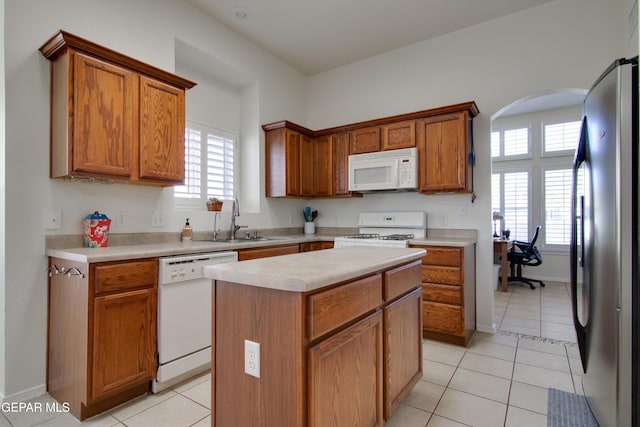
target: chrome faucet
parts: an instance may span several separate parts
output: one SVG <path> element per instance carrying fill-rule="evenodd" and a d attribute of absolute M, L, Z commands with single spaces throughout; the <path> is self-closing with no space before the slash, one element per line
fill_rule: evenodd
<path fill-rule="evenodd" d="M 241 228 L 247 228 L 248 226 L 244 226 L 236 225 L 235 222 L 236 217 L 240 215 L 239 212 L 239 203 L 237 198 L 234 198 L 233 201 L 231 216 L 231 220 L 230 231 L 229 239 L 234 240 L 236 239 L 235 233 Z"/>

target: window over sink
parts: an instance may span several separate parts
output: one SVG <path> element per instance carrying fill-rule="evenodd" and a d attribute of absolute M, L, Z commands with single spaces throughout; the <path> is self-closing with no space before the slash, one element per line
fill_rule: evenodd
<path fill-rule="evenodd" d="M 231 132 L 221 130 L 205 125 L 193 122 L 187 122 L 185 133 L 185 184 L 174 187 L 174 196 L 178 205 L 199 205 L 204 206 L 204 201 L 210 197 L 215 197 L 225 200 L 233 199 L 236 166 L 235 161 L 236 135 Z"/>

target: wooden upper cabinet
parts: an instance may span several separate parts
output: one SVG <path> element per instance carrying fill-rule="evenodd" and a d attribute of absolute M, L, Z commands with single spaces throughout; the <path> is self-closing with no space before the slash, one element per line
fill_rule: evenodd
<path fill-rule="evenodd" d="M 454 113 L 425 118 L 417 122 L 417 133 L 419 157 L 419 191 L 423 193 L 458 192 L 473 192 L 473 166 L 468 163 L 473 156 L 471 140 L 470 120 L 468 111 Z"/>
<path fill-rule="evenodd" d="M 329 197 L 333 195 L 334 187 L 334 181 L 333 174 L 334 170 L 332 142 L 330 135 L 316 138 L 314 145 L 314 167 L 315 165 L 314 174 L 314 196 L 321 197 Z"/>
<path fill-rule="evenodd" d="M 265 134 L 266 197 L 360 197 L 362 193 L 351 193 L 348 189 L 348 155 L 414 147 L 418 147 L 419 165 L 419 188 L 421 193 L 473 192 L 473 168 L 472 119 L 479 113 L 474 101 L 464 103 L 436 108 L 316 131 L 308 129 L 286 120 L 262 125 Z"/>
<path fill-rule="evenodd" d="M 76 177 L 107 179 L 141 184 L 174 185 L 184 181 L 185 90 L 196 85 L 192 82 L 63 31 L 60 31 L 40 48 L 41 53 L 51 61 L 51 151 L 50 174 L 51 178 Z"/>
<path fill-rule="evenodd" d="M 379 125 L 378 126 L 370 127 L 353 130 L 351 133 L 351 147 L 350 154 L 356 154 L 380 151 L 381 146 L 380 129 Z"/>
<path fill-rule="evenodd" d="M 389 150 L 416 147 L 416 141 L 415 120 L 410 120 L 384 125 L 382 128 L 382 150 Z"/>
<path fill-rule="evenodd" d="M 184 140 L 185 118 L 185 94 L 183 90 L 154 79 L 140 76 L 140 106 L 139 175 L 141 179 L 161 180 L 182 183 L 184 179 Z"/>

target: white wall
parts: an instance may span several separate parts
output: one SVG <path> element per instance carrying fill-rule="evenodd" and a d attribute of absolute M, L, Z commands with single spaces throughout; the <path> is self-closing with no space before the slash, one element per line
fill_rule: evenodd
<path fill-rule="evenodd" d="M 424 209 L 430 218 L 437 218 L 443 211 L 448 217 L 446 228 L 477 228 L 479 237 L 477 248 L 477 328 L 491 331 L 493 324 L 492 273 L 492 225 L 490 217 L 490 119 L 497 112 L 515 100 L 561 88 L 588 88 L 601 71 L 617 56 L 637 54 L 637 39 L 627 42 L 626 25 L 620 25 L 629 12 L 623 3 L 606 0 L 558 0 L 535 8 L 344 66 L 309 78 L 308 108 L 309 128 L 316 129 L 473 100 L 477 103 L 481 114 L 474 120 L 474 135 L 476 151 L 475 188 L 478 199 L 471 205 L 468 196 L 423 196 L 415 194 L 366 196 L 363 200 L 344 203 L 337 201 L 317 202 L 316 206 L 326 218 L 344 217 L 346 222 L 351 222 L 360 210 L 379 210 L 391 208 Z M 468 204 L 468 216 L 458 216 L 456 207 L 461 204 Z M 442 226 L 429 220 L 430 227 Z"/>
<path fill-rule="evenodd" d="M 478 326 L 491 328 L 492 304 L 487 280 L 491 275 L 489 179 L 490 174 L 489 119 L 493 113 L 518 98 L 560 87 L 587 87 L 607 62 L 628 50 L 622 28 L 628 11 L 618 3 L 612 9 L 610 0 L 558 0 L 543 7 L 427 41 L 331 71 L 307 78 L 180 0 L 58 0 L 13 0 L 5 5 L 6 160 L 5 253 L 4 287 L 4 351 L 0 356 L 0 389 L 8 400 L 28 398 L 44 392 L 46 349 L 46 284 L 44 246 L 45 234 L 80 234 L 79 220 L 95 208 L 105 212 L 127 212 L 127 225 L 114 227 L 114 232 L 180 231 L 184 215 L 172 210 L 171 190 L 137 186 L 86 184 L 48 179 L 49 101 L 49 62 L 36 50 L 60 28 L 169 71 L 182 66 L 178 51 L 186 46 L 202 52 L 227 71 L 239 72 L 241 82 L 232 81 L 228 74 L 215 77 L 240 86 L 240 150 L 243 161 L 240 195 L 243 212 L 238 222 L 252 227 L 302 225 L 300 210 L 306 201 L 264 199 L 263 134 L 258 124 L 286 119 L 316 129 L 476 99 L 482 115 L 475 120 L 477 165 L 476 177 L 478 200 L 472 205 L 468 196 L 421 196 L 414 194 L 369 195 L 359 200 L 312 201 L 311 205 L 320 210 L 319 225 L 354 226 L 359 211 L 381 209 L 419 209 L 428 211 L 431 227 L 478 228 Z M 58 231 L 44 231 L 45 213 L 60 210 L 64 227 Z M 151 229 L 150 218 L 157 210 L 169 218 L 164 229 Z M 211 229 L 209 219 L 196 213 L 195 230 Z M 460 204 L 468 205 L 467 216 L 456 215 Z M 637 53 L 637 36 L 632 49 Z"/>
<path fill-rule="evenodd" d="M 180 0 L 114 0 L 109 2 L 94 0 L 19 0 L 5 4 L 6 58 L 6 174 L 6 212 L 6 234 L 3 239 L 9 249 L 3 258 L 10 269 L 3 269 L 5 302 L 4 349 L 0 358 L 5 374 L 0 389 L 8 400 L 22 399 L 43 393 L 45 383 L 47 294 L 45 234 L 80 234 L 80 219 L 97 208 L 111 215 L 125 211 L 128 223 L 123 226 L 114 225 L 113 232 L 180 231 L 184 213 L 175 213 L 172 208 L 171 190 L 140 186 L 89 184 L 48 179 L 49 111 L 49 63 L 37 49 L 60 28 L 168 71 L 175 71 L 176 46 L 197 49 L 244 78 L 238 102 L 242 116 L 233 119 L 248 140 L 242 150 L 258 166 L 262 135 L 258 124 L 285 118 L 305 122 L 305 77 L 299 73 Z M 253 226 L 265 226 L 277 221 L 275 216 L 302 202 L 286 201 L 265 214 L 243 214 L 239 222 Z M 254 211 L 265 210 L 264 185 L 257 182 L 246 182 L 253 192 L 249 198 Z M 55 231 L 44 230 L 45 213 L 61 211 L 63 228 Z M 164 214 L 167 219 L 165 228 L 151 228 L 151 216 L 157 212 Z M 205 217 L 193 224 L 196 230 L 212 229 L 211 218 Z M 259 167 L 252 173 L 255 178 L 263 175 Z"/>

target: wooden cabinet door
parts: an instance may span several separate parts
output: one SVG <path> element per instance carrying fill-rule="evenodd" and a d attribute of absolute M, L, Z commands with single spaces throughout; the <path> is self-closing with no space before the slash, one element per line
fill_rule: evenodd
<path fill-rule="evenodd" d="M 73 108 L 72 133 L 68 137 L 72 144 L 72 174 L 86 175 L 111 176 L 125 179 L 132 175 L 132 163 L 133 139 L 137 134 L 137 120 L 136 115 L 138 100 L 138 75 L 132 71 L 74 52 Z"/>
<path fill-rule="evenodd" d="M 333 189 L 334 185 L 333 178 L 333 158 L 332 141 L 329 136 L 324 136 L 316 139 L 314 143 L 314 164 L 315 168 L 314 191 L 314 196 L 323 197 L 329 197 L 333 195 Z"/>
<path fill-rule="evenodd" d="M 96 400 L 150 380 L 155 377 L 156 361 L 156 287 L 128 292 L 113 294 L 94 298 L 92 325 L 93 329 L 92 346 L 90 389 L 90 400 Z"/>
<path fill-rule="evenodd" d="M 449 192 L 457 192 L 468 191 L 471 187 L 471 177 L 468 173 L 468 167 L 469 137 L 467 128 L 468 124 L 468 114 L 467 111 L 431 117 L 418 121 L 419 174 L 419 191 L 426 193 Z"/>
<path fill-rule="evenodd" d="M 300 196 L 305 197 L 310 197 L 314 195 L 314 178 L 315 172 L 314 151 L 314 140 L 306 135 L 301 134 L 300 139 Z"/>
<path fill-rule="evenodd" d="M 350 134 L 344 131 L 343 133 L 335 134 L 331 136 L 333 155 L 333 179 L 334 183 L 333 194 L 337 196 L 340 195 L 349 195 L 350 193 L 348 187 L 348 160 L 350 145 Z"/>
<path fill-rule="evenodd" d="M 387 421 L 407 396 L 415 384 L 422 377 L 422 310 L 421 289 L 416 287 L 413 291 L 388 305 L 384 310 L 384 328 L 385 368 L 384 379 L 385 383 L 384 410 L 384 417 Z"/>
<path fill-rule="evenodd" d="M 379 310 L 375 313 L 312 347 L 308 351 L 309 376 L 308 393 L 309 406 L 308 410 L 309 426 L 359 426 L 363 427 L 383 425 L 383 385 L 382 381 L 383 361 L 382 315 Z"/>
<path fill-rule="evenodd" d="M 285 155 L 286 159 L 285 164 L 285 174 L 286 188 L 285 192 L 287 196 L 299 196 L 301 193 L 300 181 L 301 177 L 300 169 L 301 165 L 300 134 L 294 131 L 289 130 L 285 130 Z"/>
<path fill-rule="evenodd" d="M 143 179 L 180 183 L 184 183 L 184 166 L 185 98 L 184 90 L 141 75 L 140 80 L 140 102 L 139 177 Z"/>
<path fill-rule="evenodd" d="M 377 126 L 373 127 L 369 127 L 355 130 L 351 132 L 351 154 L 356 154 L 380 151 L 381 146 L 380 135 L 380 127 Z"/>
<path fill-rule="evenodd" d="M 405 148 L 416 147 L 416 139 L 415 120 L 410 120 L 384 125 L 382 128 L 382 150 L 388 150 Z"/>

